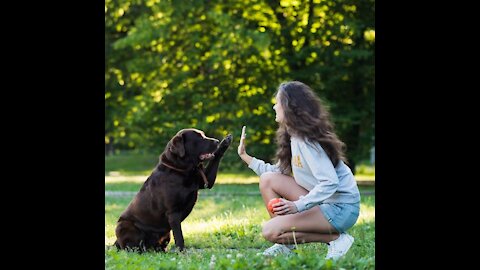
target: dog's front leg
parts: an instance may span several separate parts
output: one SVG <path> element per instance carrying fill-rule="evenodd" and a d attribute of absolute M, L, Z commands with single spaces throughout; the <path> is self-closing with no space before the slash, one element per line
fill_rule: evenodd
<path fill-rule="evenodd" d="M 214 153 L 214 157 L 208 164 L 205 170 L 205 173 L 207 178 L 208 184 L 208 188 L 212 188 L 214 184 L 216 179 L 218 169 L 220 161 L 226 151 L 230 145 L 232 141 L 232 136 L 233 135 L 229 134 L 221 141 L 217 149 Z"/>
<path fill-rule="evenodd" d="M 172 229 L 176 247 L 178 247 L 179 251 L 183 251 L 184 249 L 184 240 L 182 231 L 181 226 L 181 221 L 182 213 L 180 212 L 175 212 L 168 214 L 168 220 L 169 224 Z"/>

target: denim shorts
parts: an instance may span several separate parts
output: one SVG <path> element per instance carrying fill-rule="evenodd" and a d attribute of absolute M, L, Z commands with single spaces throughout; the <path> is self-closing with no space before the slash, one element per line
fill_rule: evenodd
<path fill-rule="evenodd" d="M 353 226 L 356 222 L 359 216 L 360 202 L 356 203 L 324 203 L 319 205 L 320 208 L 325 217 L 332 226 L 339 232 L 344 232 Z"/>

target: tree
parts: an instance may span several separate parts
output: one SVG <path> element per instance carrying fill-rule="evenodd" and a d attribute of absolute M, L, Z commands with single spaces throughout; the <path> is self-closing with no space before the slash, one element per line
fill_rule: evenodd
<path fill-rule="evenodd" d="M 114 145 L 120 149 L 151 149 L 158 153 L 178 129 L 192 127 L 203 129 L 209 136 L 222 137 L 229 133 L 239 134 L 242 125 L 247 125 L 249 132 L 249 149 L 259 157 L 267 160 L 273 157 L 276 125 L 274 121 L 273 96 L 279 83 L 288 80 L 300 80 L 310 85 L 330 106 L 339 135 L 348 145 L 349 157 L 356 159 L 368 158 L 368 152 L 374 132 L 374 1 L 328 1 L 319 0 L 297 1 L 248 0 L 244 1 L 225 0 L 221 1 L 137 1 L 107 0 L 106 5 L 106 145 Z M 233 150 L 226 154 L 226 161 L 233 158 L 238 163 Z"/>

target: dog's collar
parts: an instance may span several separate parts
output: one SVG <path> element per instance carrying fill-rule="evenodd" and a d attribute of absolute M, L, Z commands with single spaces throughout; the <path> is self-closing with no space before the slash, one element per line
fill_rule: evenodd
<path fill-rule="evenodd" d="M 208 181 L 201 165 L 201 163 L 197 168 L 204 182 L 204 188 L 208 188 Z M 176 171 L 181 172 L 186 172 L 188 171 L 184 169 L 180 169 L 168 164 L 162 158 L 161 163 L 162 165 Z"/>
<path fill-rule="evenodd" d="M 204 182 L 204 188 L 208 188 L 208 181 L 206 176 L 203 170 L 203 166 L 201 162 L 197 168 Z"/>

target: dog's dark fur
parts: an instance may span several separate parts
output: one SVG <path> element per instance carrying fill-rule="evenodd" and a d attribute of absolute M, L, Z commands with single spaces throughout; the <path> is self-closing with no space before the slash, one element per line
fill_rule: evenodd
<path fill-rule="evenodd" d="M 114 245 L 120 249 L 131 249 L 141 251 L 153 250 L 158 251 L 165 251 L 170 239 L 170 230 L 172 230 L 176 245 L 180 251 L 184 251 L 184 240 L 181 227 L 181 223 L 191 212 L 197 200 L 198 190 L 206 187 L 204 181 L 199 170 L 203 170 L 208 181 L 208 189 L 212 188 L 215 182 L 220 160 L 232 141 L 232 135 L 226 136 L 220 143 L 217 139 L 205 137 L 204 132 L 196 129 L 182 129 L 169 142 L 160 157 L 160 161 L 152 173 L 145 182 L 140 190 L 119 218 L 115 232 L 117 239 Z M 208 165 L 204 170 L 200 156 L 206 153 L 214 153 L 214 157 L 209 161 Z"/>

